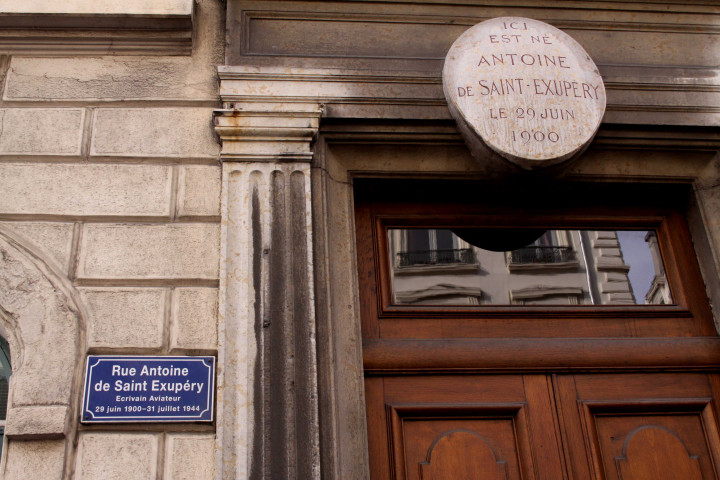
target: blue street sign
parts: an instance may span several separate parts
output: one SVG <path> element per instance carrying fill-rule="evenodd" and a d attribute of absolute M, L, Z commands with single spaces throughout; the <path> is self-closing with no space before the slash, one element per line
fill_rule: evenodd
<path fill-rule="evenodd" d="M 181 422 L 186 421 L 213 422 L 215 379 L 215 358 L 211 356 L 134 356 L 90 355 L 87 360 L 81 419 L 82 423 L 105 422 Z"/>

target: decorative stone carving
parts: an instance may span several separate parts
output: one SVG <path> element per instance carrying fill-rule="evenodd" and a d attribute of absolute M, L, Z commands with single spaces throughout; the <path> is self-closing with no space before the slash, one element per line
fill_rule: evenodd
<path fill-rule="evenodd" d="M 0 318 L 10 344 L 14 374 L 11 378 L 5 435 L 8 439 L 8 450 L 2 452 L 9 466 L 5 472 L 5 479 L 24 477 L 27 471 L 19 472 L 14 466 L 32 464 L 33 452 L 19 446 L 30 440 L 46 440 L 73 437 L 76 423 L 71 399 L 75 398 L 80 379 L 79 370 L 83 353 L 80 349 L 84 342 L 84 318 L 77 295 L 68 282 L 38 255 L 25 246 L 22 238 L 0 227 Z M 47 450 L 43 465 L 48 466 L 44 472 L 59 478 L 63 477 L 66 452 L 56 444 Z"/>

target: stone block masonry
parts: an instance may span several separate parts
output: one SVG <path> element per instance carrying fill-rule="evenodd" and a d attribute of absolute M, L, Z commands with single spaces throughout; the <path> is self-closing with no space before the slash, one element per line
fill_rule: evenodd
<path fill-rule="evenodd" d="M 157 459 L 160 436 L 155 434 L 83 433 L 80 437 L 78 449 L 78 463 L 75 475 L 75 480 L 93 480 L 97 479 L 112 480 L 145 480 L 157 478 Z"/>
<path fill-rule="evenodd" d="M 190 349 L 203 349 L 215 351 L 218 343 L 217 334 L 218 292 L 216 288 L 177 288 L 173 290 L 172 303 L 172 318 L 170 344 L 171 349 L 175 350 Z"/>
<path fill-rule="evenodd" d="M 170 217 L 172 206 L 173 171 L 171 166 L 147 165 L 54 164 L 40 163 L 0 163 L 0 181 L 3 186 L 3 194 L 0 198 L 0 212 L 6 214 L 29 215 L 87 216 Z"/>
<path fill-rule="evenodd" d="M 219 247 L 219 225 L 209 223 L 175 223 L 162 225 L 131 224 L 127 225 L 109 224 L 94 224 L 86 225 L 82 241 L 77 274 L 79 280 L 108 280 L 112 281 L 131 280 L 141 281 L 148 280 L 162 283 L 163 279 L 195 281 L 204 284 L 216 282 L 218 277 Z"/>
<path fill-rule="evenodd" d="M 207 108 L 138 108 L 134 109 L 114 108 L 98 109 L 94 121 L 91 151 L 91 156 L 110 157 L 123 157 L 218 158 L 219 147 L 209 126 L 212 110 Z"/>
<path fill-rule="evenodd" d="M 154 288 L 97 288 L 95 289 L 81 289 L 89 313 L 88 324 L 88 346 L 93 347 L 109 347 L 120 348 L 137 347 L 158 348 L 162 346 L 164 325 L 166 293 L 164 289 Z"/>
<path fill-rule="evenodd" d="M 81 146 L 82 130 L 85 111 L 81 109 L 37 108 L 1 108 L 0 113 L 0 154 L 76 156 L 81 154 Z"/>
<path fill-rule="evenodd" d="M 166 449 L 165 478 L 176 480 L 212 480 L 216 478 L 215 468 L 210 468 L 201 460 L 214 454 L 214 439 L 212 435 L 168 435 L 166 441 Z"/>
<path fill-rule="evenodd" d="M 0 58 L 0 231 L 21 245 L 48 278 L 18 278 L 16 283 L 2 283 L 17 273 L 9 260 L 0 261 L 0 306 L 25 319 L 16 332 L 23 342 L 11 393 L 11 407 L 0 475 L 7 479 L 206 479 L 215 478 L 215 432 L 212 424 L 152 425 L 139 432 L 131 425 L 86 428 L 78 423 L 72 403 L 79 399 L 86 354 L 213 355 L 217 352 L 217 309 L 220 238 L 220 181 L 219 148 L 212 126 L 212 111 L 219 106 L 216 66 L 223 61 L 223 4 L 214 0 L 182 1 L 194 12 L 192 55 L 164 55 L 155 51 L 146 55 L 98 55 L 10 56 Z M 21 295 L 30 283 L 45 295 L 40 299 Z M 71 297 L 76 303 L 47 303 L 53 289 L 59 298 Z M 165 3 L 131 2 L 151 9 Z M 70 334 L 51 340 L 73 329 L 79 331 L 76 341 Z M 117 48 L 136 48 L 129 42 Z M 63 315 L 49 315 L 65 307 Z"/>

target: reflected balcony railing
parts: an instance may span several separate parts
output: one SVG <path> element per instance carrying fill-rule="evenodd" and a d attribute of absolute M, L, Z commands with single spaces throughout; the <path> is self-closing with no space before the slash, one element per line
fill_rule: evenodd
<path fill-rule="evenodd" d="M 534 246 L 530 247 L 525 247 L 509 252 L 509 260 L 511 264 L 562 263 L 576 261 L 575 251 L 571 247 L 553 246 Z"/>
<path fill-rule="evenodd" d="M 439 250 L 416 251 L 410 252 L 401 252 L 397 253 L 397 266 L 402 267 L 428 265 L 470 264 L 475 264 L 475 257 L 471 248 L 465 249 Z"/>

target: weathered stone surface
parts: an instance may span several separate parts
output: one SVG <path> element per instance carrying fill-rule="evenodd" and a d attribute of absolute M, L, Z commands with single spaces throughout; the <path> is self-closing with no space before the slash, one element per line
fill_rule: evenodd
<path fill-rule="evenodd" d="M 219 225 L 202 223 L 179 223 L 162 225 L 108 225 L 104 224 L 86 225 L 81 244 L 78 272 L 78 278 L 118 278 L 169 279 L 180 278 L 203 279 L 218 279 L 219 239 Z"/>
<path fill-rule="evenodd" d="M 318 131 L 322 108 L 319 103 L 279 102 L 235 104 L 235 108 L 216 111 L 215 128 L 222 142 L 222 155 L 226 157 L 241 158 L 276 162 L 278 158 L 299 160 L 309 162 L 312 158 L 311 144 Z M 294 91 L 308 93 L 303 87 L 295 87 Z M 267 92 L 267 86 L 262 86 L 260 90 Z M 286 94 L 290 93 L 288 88 Z"/>
<path fill-rule="evenodd" d="M 65 426 L 68 410 L 68 406 L 34 406 L 32 407 L 20 407 L 10 408 L 7 413 L 7 425 L 5 429 L 5 435 L 9 438 L 56 437 L 63 436 L 65 430 Z"/>
<path fill-rule="evenodd" d="M 172 181 L 171 167 L 155 165 L 134 165 L 0 164 L 0 183 L 3 194 L 0 198 L 0 212 L 15 214 L 94 215 L 151 216 L 169 216 Z"/>
<path fill-rule="evenodd" d="M 43 222 L 2 222 L 3 226 L 19 234 L 40 250 L 39 254 L 44 254 L 44 260 L 55 262 L 62 272 L 67 273 L 69 267 L 73 233 L 73 223 Z"/>
<path fill-rule="evenodd" d="M 104 108 L 97 110 L 94 124 L 91 155 L 101 156 L 172 157 L 205 157 L 218 155 L 219 147 L 213 135 L 211 123 L 213 109 L 199 108 L 149 108 L 117 109 Z"/>
<path fill-rule="evenodd" d="M 47 480 L 59 480 L 63 478 L 63 468 L 65 449 L 65 442 L 61 440 L 25 441 L 12 441 L 8 442 L 8 450 L 2 454 L 7 457 L 4 479 L 9 480 L 36 480 L 40 479 Z"/>
<path fill-rule="evenodd" d="M 82 293 L 89 311 L 87 340 L 90 347 L 160 347 L 162 344 L 164 325 L 165 289 L 152 288 L 106 288 L 104 289 L 81 289 Z"/>
<path fill-rule="evenodd" d="M 200 349 L 217 349 L 217 325 L 218 291 L 213 288 L 177 288 L 174 292 L 172 311 L 173 322 L 171 340 L 171 348 Z"/>
<path fill-rule="evenodd" d="M 166 453 L 165 478 L 175 480 L 211 480 L 215 478 L 215 440 L 213 435 L 168 435 L 166 442 Z"/>
<path fill-rule="evenodd" d="M 179 204 L 178 215 L 183 216 L 205 216 L 209 215 L 216 216 L 220 214 L 220 179 L 221 171 L 219 167 L 215 166 L 186 166 L 181 168 L 180 173 L 178 200 Z"/>
<path fill-rule="evenodd" d="M 236 7 L 229 12 L 234 16 L 227 26 L 237 39 L 242 32 L 252 31 L 252 42 L 229 42 L 229 64 L 236 64 L 240 55 L 268 55 L 283 56 L 285 60 L 297 57 L 306 62 L 308 55 L 329 57 L 346 56 L 354 60 L 366 57 L 384 57 L 400 64 L 407 58 L 437 59 L 443 57 L 454 40 L 468 28 L 468 23 L 482 19 L 506 16 L 540 17 L 550 24 L 561 25 L 577 39 L 599 64 L 621 63 L 631 65 L 718 65 L 720 57 L 720 39 L 707 21 L 707 12 L 699 10 L 691 11 L 685 3 L 666 3 L 661 10 L 648 3 L 636 4 L 638 8 L 604 8 L 601 2 L 585 4 L 583 9 L 554 8 L 537 10 L 542 4 L 507 2 L 490 3 L 448 2 L 413 4 L 412 11 L 417 15 L 409 16 L 405 7 L 378 9 L 376 3 L 354 2 L 336 10 L 328 2 L 293 2 L 294 16 L 280 15 L 285 4 L 270 1 L 253 3 L 253 14 L 243 18 L 244 10 Z M 626 30 L 612 28 L 619 25 L 633 25 Z M 347 21 L 349 13 L 356 16 L 352 22 Z M 604 24 L 609 28 L 597 28 L 598 23 Z M 321 12 L 324 21 L 317 21 Z M 318 7 L 325 3 L 327 8 Z"/>
<path fill-rule="evenodd" d="M 158 447 L 158 436 L 153 434 L 141 434 L 83 433 L 80 437 L 77 458 L 75 480 L 146 480 L 156 478 Z"/>
<path fill-rule="evenodd" d="M 4 98 L 8 100 L 93 99 L 214 99 L 217 86 L 209 66 L 195 67 L 193 57 L 159 57 L 151 58 L 122 56 L 118 57 L 86 58 L 51 58 L 13 57 Z"/>
<path fill-rule="evenodd" d="M 4 98 L 8 100 L 31 100 L 40 102 L 51 100 L 89 99 L 107 100 L 122 99 L 174 99 L 215 100 L 217 96 L 216 65 L 223 63 L 224 31 L 222 27 L 224 8 L 222 3 L 212 0 L 199 0 L 195 10 L 195 38 L 193 42 L 193 53 L 191 57 L 133 56 L 115 56 L 80 58 L 12 57 Z M 50 2 L 54 8 L 72 8 L 65 2 Z M 163 2 L 154 3 L 143 2 L 146 7 L 159 8 Z M 114 2 L 117 7 L 126 8 L 126 2 Z"/>
<path fill-rule="evenodd" d="M 151 2 L 144 0 L 126 0 L 119 2 L 112 0 L 74 0 L 70 2 L 55 2 L 44 0 L 3 0 L 2 11 L 8 13 L 55 14 L 89 14 L 164 15 L 180 15 L 192 13 L 192 0 L 158 0 Z"/>
<path fill-rule="evenodd" d="M 224 218 L 222 276 L 225 281 L 220 297 L 218 362 L 223 366 L 218 385 L 218 434 L 223 440 L 222 478 L 320 478 L 318 425 L 314 296 L 313 280 L 310 163 L 226 162 L 223 166 Z"/>
<path fill-rule="evenodd" d="M 83 119 L 83 109 L 62 109 L 8 108 L 0 110 L 0 154 L 35 155 L 80 155 L 81 145 Z"/>
<path fill-rule="evenodd" d="M 131 0 L 127 2 L 118 2 L 114 0 L 58 2 L 43 0 L 8 0 L 2 2 L 2 14 L 0 18 L 0 52 L 12 55 L 62 56 L 103 55 L 121 54 L 126 55 L 187 55 L 192 52 L 193 0 L 160 0 L 154 3 L 143 0 Z"/>

